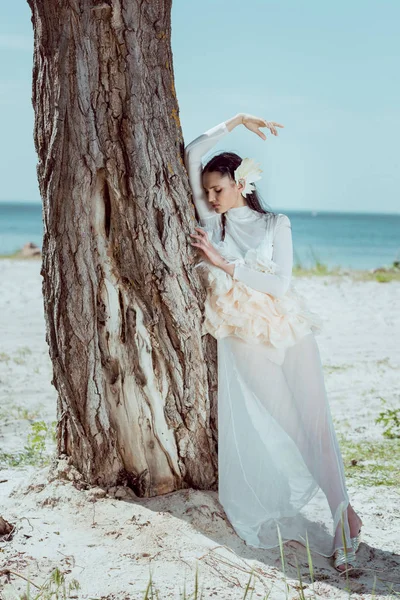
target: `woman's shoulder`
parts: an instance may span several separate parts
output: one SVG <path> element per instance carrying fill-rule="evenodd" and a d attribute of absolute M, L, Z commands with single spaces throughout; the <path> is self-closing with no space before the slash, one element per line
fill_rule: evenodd
<path fill-rule="evenodd" d="M 270 211 L 262 216 L 265 217 L 266 237 L 272 239 L 274 238 L 276 233 L 278 229 L 285 226 L 291 228 L 291 223 L 290 219 L 286 214 L 282 213 L 277 213 Z"/>
<path fill-rule="evenodd" d="M 263 214 L 263 217 L 264 215 L 266 221 L 275 224 L 287 223 L 290 224 L 290 219 L 287 214 L 282 213 L 278 213 L 271 211 Z"/>
<path fill-rule="evenodd" d="M 290 219 L 287 214 L 281 213 L 276 213 L 275 216 L 275 228 L 280 227 L 285 225 L 289 227 L 291 227 L 291 223 Z"/>

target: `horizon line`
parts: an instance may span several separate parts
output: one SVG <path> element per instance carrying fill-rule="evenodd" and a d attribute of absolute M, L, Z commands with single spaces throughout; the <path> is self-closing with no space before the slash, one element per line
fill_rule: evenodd
<path fill-rule="evenodd" d="M 281 212 L 305 213 L 336 214 L 369 215 L 377 215 L 400 216 L 400 212 L 382 212 L 356 211 L 352 210 L 348 211 L 344 210 L 329 210 L 313 208 L 302 208 L 298 209 L 294 208 L 271 207 L 272 212 L 283 211 Z M 33 206 L 42 207 L 42 202 L 38 202 L 36 201 L 32 202 L 20 200 L 15 200 L 11 201 L 5 200 L 0 200 L 0 205 L 18 205 Z"/>

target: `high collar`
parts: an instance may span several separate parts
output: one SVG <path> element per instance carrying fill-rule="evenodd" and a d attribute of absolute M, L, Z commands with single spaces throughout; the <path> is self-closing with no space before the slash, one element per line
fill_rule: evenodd
<path fill-rule="evenodd" d="M 234 221 L 245 221 L 254 219 L 258 218 L 259 214 L 258 212 L 251 209 L 248 205 L 243 205 L 245 206 L 233 207 L 225 212 L 226 216 L 229 220 Z"/>

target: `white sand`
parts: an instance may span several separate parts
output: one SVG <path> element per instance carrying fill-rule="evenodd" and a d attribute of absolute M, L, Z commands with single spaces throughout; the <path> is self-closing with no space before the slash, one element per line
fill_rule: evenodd
<path fill-rule="evenodd" d="M 186 490 L 156 498 L 141 500 L 122 487 L 117 490 L 79 489 L 79 474 L 64 461 L 55 469 L 11 468 L 0 472 L 0 515 L 17 528 L 11 540 L 0 540 L 0 568 L 16 572 L 41 585 L 57 565 L 66 575 L 66 582 L 77 579 L 82 587 L 73 598 L 142 599 L 152 569 L 155 587 L 160 591 L 160 598 L 178 598 L 186 577 L 188 594 L 193 592 L 196 566 L 198 564 L 200 586 L 204 585 L 204 598 L 243 598 L 251 568 L 258 574 L 253 598 L 262 598 L 272 587 L 271 600 L 286 598 L 279 549 L 268 551 L 251 548 L 238 538 L 227 521 L 214 492 Z M 384 397 L 389 406 L 399 406 L 400 381 L 400 283 L 352 282 L 349 277 L 296 279 L 296 288 L 307 297 L 309 307 L 325 318 L 325 332 L 318 337 L 331 407 L 337 430 L 355 441 L 383 441 L 382 427 L 373 423 L 382 408 L 380 397 Z M 40 260 L 6 260 L 0 260 L 0 453 L 23 451 L 31 421 L 43 420 L 49 423 L 56 419 L 56 389 L 51 385 L 52 371 L 46 342 L 41 289 Z M 348 478 L 349 495 L 364 524 L 364 537 L 358 553 L 360 569 L 349 579 L 353 598 L 370 598 L 375 575 L 377 598 L 390 598 L 389 588 L 400 593 L 400 487 L 364 487 Z M 329 560 L 314 554 L 315 598 L 348 598 L 345 577 L 335 572 Z M 298 598 L 296 558 L 299 562 L 306 598 L 312 595 L 305 548 L 294 542 L 284 545 L 290 598 Z M 3 597 L 13 588 L 21 593 L 26 590 L 26 581 L 14 574 L 0 576 L 0 588 L 8 581 Z"/>

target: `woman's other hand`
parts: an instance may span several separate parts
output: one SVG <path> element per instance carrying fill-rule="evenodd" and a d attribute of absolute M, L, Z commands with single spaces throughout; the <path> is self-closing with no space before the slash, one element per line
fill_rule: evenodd
<path fill-rule="evenodd" d="M 258 129 L 261 127 L 267 127 L 273 135 L 278 136 L 277 127 L 283 128 L 283 125 L 272 121 L 267 121 L 264 119 L 245 113 L 242 113 L 242 124 L 251 131 L 255 133 L 260 136 L 264 140 L 266 140 L 266 134 Z"/>
<path fill-rule="evenodd" d="M 215 248 L 211 243 L 208 236 L 208 233 L 199 227 L 195 227 L 195 230 L 199 233 L 195 234 L 189 234 L 198 241 L 194 241 L 190 240 L 190 243 L 201 250 L 209 261 L 215 266 L 220 267 L 227 264 L 227 262 Z"/>

